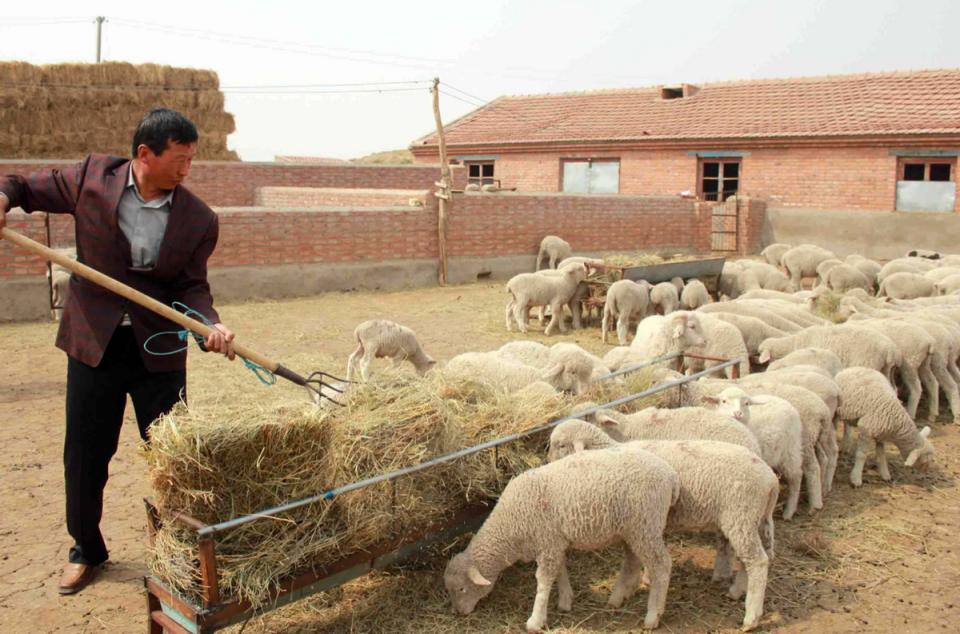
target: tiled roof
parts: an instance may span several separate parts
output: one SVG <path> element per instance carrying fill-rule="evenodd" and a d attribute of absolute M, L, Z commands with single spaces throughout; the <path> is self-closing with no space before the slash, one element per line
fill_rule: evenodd
<path fill-rule="evenodd" d="M 505 97 L 500 98 L 446 126 L 447 145 L 487 145 L 564 142 L 785 137 L 860 136 L 915 134 L 960 134 L 960 69 L 951 69 L 785 79 L 757 80 L 702 84 L 693 96 L 662 100 L 659 87 Z M 435 133 L 414 141 L 411 147 L 436 144 Z"/>

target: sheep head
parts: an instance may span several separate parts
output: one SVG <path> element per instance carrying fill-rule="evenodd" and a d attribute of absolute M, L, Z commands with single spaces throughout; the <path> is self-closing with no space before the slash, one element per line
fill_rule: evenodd
<path fill-rule="evenodd" d="M 912 467 L 916 466 L 919 470 L 926 470 L 932 462 L 934 451 L 933 445 L 928 438 L 931 431 L 930 426 L 926 426 L 917 433 L 917 439 L 919 446 L 910 451 L 904 461 L 905 466 Z"/>
<path fill-rule="evenodd" d="M 462 552 L 453 557 L 448 564 L 444 573 L 444 584 L 453 607 L 457 613 L 465 615 L 470 614 L 475 608 L 477 603 L 492 591 L 494 582 L 487 579 L 481 574 L 473 558 L 466 552 Z"/>

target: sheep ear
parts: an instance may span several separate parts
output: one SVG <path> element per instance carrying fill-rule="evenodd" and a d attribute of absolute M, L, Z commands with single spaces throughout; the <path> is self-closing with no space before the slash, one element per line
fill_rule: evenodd
<path fill-rule="evenodd" d="M 475 565 L 471 565 L 468 571 L 468 577 L 475 585 L 482 586 L 489 586 L 493 584 L 483 576 Z"/>
<path fill-rule="evenodd" d="M 561 364 L 557 364 L 545 370 L 543 377 L 547 379 L 552 379 L 557 377 L 561 375 L 564 369 Z"/>
<path fill-rule="evenodd" d="M 758 363 L 766 363 L 771 360 L 771 356 L 769 350 L 765 350 L 758 356 Z"/>
<path fill-rule="evenodd" d="M 910 452 L 908 456 L 904 462 L 905 466 L 909 467 L 913 467 L 920 455 L 920 449 L 915 449 Z"/>
<path fill-rule="evenodd" d="M 684 335 L 685 325 L 681 323 L 681 324 L 676 325 L 673 331 L 673 338 L 674 340 L 678 339 Z"/>
<path fill-rule="evenodd" d="M 618 426 L 618 421 L 608 415 L 598 412 L 595 415 L 595 417 L 597 424 L 605 428 L 612 428 Z"/>
<path fill-rule="evenodd" d="M 931 428 L 928 426 L 924 426 L 920 431 L 919 433 L 922 438 L 928 438 L 931 432 Z"/>
<path fill-rule="evenodd" d="M 575 440 L 573 444 L 574 450 L 576 452 L 581 452 L 585 450 L 585 444 L 583 440 Z"/>
<path fill-rule="evenodd" d="M 711 396 L 702 396 L 701 401 L 706 403 L 715 404 L 713 405 L 719 404 L 720 401 L 719 398 Z"/>

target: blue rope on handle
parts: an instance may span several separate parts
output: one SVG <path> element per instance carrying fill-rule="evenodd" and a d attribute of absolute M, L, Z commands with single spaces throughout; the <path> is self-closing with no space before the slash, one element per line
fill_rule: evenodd
<path fill-rule="evenodd" d="M 186 329 L 177 331 L 164 331 L 155 333 L 146 339 L 143 345 L 144 350 L 151 355 L 164 356 L 181 353 L 189 347 L 189 343 L 185 343 L 182 347 L 170 351 L 160 352 L 149 349 L 148 345 L 154 338 L 165 335 L 176 335 L 180 341 L 188 342 L 188 337 L 192 335 L 195 343 L 202 349 L 204 338 L 198 334 Z M 264 367 L 251 361 L 244 357 L 240 356 L 246 368 L 250 369 L 263 384 L 272 385 L 276 383 L 276 376 L 270 371 Z M 178 301 L 172 303 L 173 308 L 189 317 L 194 317 L 211 327 L 215 325 L 201 313 Z"/>

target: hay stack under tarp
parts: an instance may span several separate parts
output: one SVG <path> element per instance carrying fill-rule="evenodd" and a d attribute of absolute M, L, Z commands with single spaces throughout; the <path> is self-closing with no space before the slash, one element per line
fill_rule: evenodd
<path fill-rule="evenodd" d="M 445 377 L 440 371 L 421 379 L 396 373 L 383 373 L 372 383 L 354 388 L 345 407 L 321 411 L 310 404 L 258 407 L 245 404 L 190 409 L 180 406 L 153 426 L 151 447 L 147 452 L 155 498 L 164 526 L 157 536 L 151 563 L 152 572 L 174 589 L 188 597 L 197 597 L 199 585 L 195 534 L 169 518 L 178 511 L 210 523 L 250 513 L 424 461 L 432 457 L 513 432 L 525 430 L 567 414 L 573 403 L 568 397 L 536 391 L 506 395 L 479 383 Z M 545 434 L 499 447 L 496 466 L 489 450 L 398 479 L 394 492 L 389 483 L 380 483 L 322 502 L 236 528 L 218 536 L 217 547 L 222 596 L 263 604 L 270 589 L 290 574 L 444 519 L 471 501 L 495 498 L 513 475 L 540 463 L 545 451 Z"/>
<path fill-rule="evenodd" d="M 80 158 L 91 152 L 130 156 L 133 130 L 143 115 L 153 107 L 169 107 L 182 112 L 196 124 L 200 137 L 197 159 L 205 160 L 238 160 L 236 153 L 226 148 L 226 137 L 235 130 L 233 115 L 224 111 L 224 95 L 220 92 L 218 76 L 213 71 L 170 67 L 153 64 L 134 65 L 117 61 L 97 64 L 61 64 L 37 66 L 21 62 L 0 62 L 0 158 Z"/>

